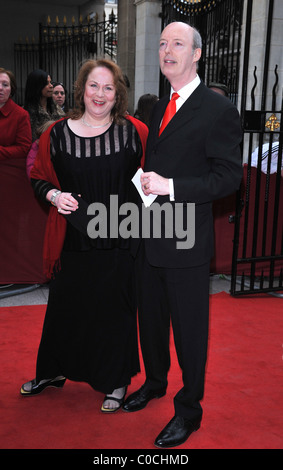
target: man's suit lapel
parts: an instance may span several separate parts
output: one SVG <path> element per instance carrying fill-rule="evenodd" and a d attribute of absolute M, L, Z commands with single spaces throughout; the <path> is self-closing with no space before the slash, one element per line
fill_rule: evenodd
<path fill-rule="evenodd" d="M 197 88 L 178 111 L 166 127 L 160 136 L 157 142 L 160 142 L 170 136 L 181 127 L 188 124 L 191 119 L 193 119 L 195 113 L 197 109 L 200 106 L 202 98 L 205 85 L 202 82 Z M 158 118 L 156 121 L 157 127 L 156 131 L 158 136 L 159 129 L 159 125 L 161 121 L 165 111 L 167 105 L 169 100 L 167 100 L 165 106 L 160 107 Z"/>
<path fill-rule="evenodd" d="M 154 133 L 154 136 L 158 137 L 160 125 L 167 106 L 169 102 L 169 96 L 167 96 L 165 97 L 158 102 L 159 106 L 157 107 L 156 114 L 154 117 L 154 119 L 151 124 L 153 135 Z"/>

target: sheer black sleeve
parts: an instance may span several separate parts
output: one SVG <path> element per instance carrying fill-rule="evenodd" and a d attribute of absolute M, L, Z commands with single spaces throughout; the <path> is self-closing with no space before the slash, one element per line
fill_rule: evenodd
<path fill-rule="evenodd" d="M 50 202 L 46 200 L 46 196 L 48 192 L 52 189 L 54 189 L 54 185 L 48 182 L 43 180 L 39 180 L 31 178 L 31 184 L 34 191 L 37 197 L 41 200 L 48 203 Z"/>

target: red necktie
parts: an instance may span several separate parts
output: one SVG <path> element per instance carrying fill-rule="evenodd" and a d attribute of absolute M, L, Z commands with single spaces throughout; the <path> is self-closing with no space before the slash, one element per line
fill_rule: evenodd
<path fill-rule="evenodd" d="M 176 112 L 176 101 L 179 97 L 178 93 L 173 93 L 171 99 L 168 104 L 164 114 L 163 120 L 159 131 L 159 135 L 161 134 L 169 122 L 175 114 Z"/>

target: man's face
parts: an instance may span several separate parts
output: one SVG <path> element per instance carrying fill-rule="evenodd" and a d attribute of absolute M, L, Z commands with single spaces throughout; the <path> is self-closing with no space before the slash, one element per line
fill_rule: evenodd
<path fill-rule="evenodd" d="M 161 34 L 159 50 L 159 58 L 161 71 L 169 81 L 175 90 L 179 89 L 194 79 L 196 75 L 196 64 L 199 59 L 201 54 L 201 50 L 197 49 L 193 52 L 192 48 L 193 44 L 193 30 L 189 25 L 178 22 L 167 25 Z"/>

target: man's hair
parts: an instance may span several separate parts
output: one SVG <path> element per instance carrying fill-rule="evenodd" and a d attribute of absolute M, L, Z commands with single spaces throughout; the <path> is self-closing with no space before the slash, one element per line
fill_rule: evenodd
<path fill-rule="evenodd" d="M 196 28 L 191 26 L 193 30 L 193 47 L 192 45 L 193 52 L 198 48 L 202 49 L 202 40 L 201 36 L 199 32 Z"/>
<path fill-rule="evenodd" d="M 187 25 L 193 29 L 193 39 L 192 50 L 192 54 L 194 54 L 195 50 L 199 48 L 202 49 L 202 39 L 200 34 L 198 30 L 193 26 L 186 22 L 181 22 Z M 179 22 L 177 21 L 173 21 L 172 23 L 176 22 L 177 23 Z"/>

